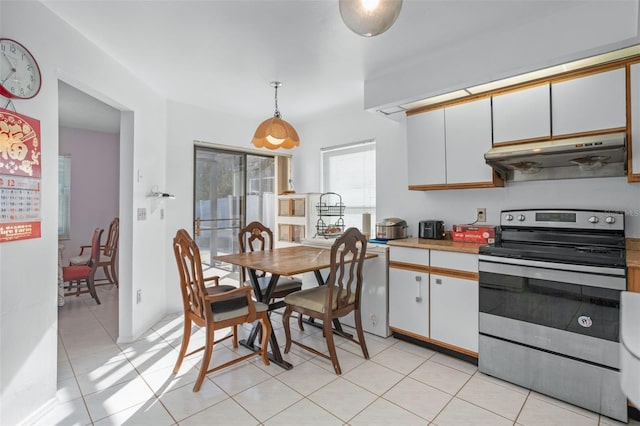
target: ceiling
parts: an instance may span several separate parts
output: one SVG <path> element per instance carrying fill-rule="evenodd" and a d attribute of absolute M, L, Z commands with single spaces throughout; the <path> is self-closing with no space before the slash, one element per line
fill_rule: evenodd
<path fill-rule="evenodd" d="M 521 25 L 575 7 L 581 3 L 571 0 L 405 0 L 399 18 L 391 29 L 378 37 L 366 38 L 352 33 L 341 21 L 337 0 L 231 0 L 113 0 L 109 1 L 43 0 L 45 5 L 164 97 L 178 102 L 250 117 L 265 118 L 273 113 L 273 91 L 268 82 L 278 80 L 285 84 L 279 91 L 279 108 L 284 118 L 291 123 L 307 120 L 317 114 L 354 101 L 362 101 L 365 80 L 380 77 L 447 49 L 489 32 L 508 31 Z M 62 109 L 66 101 L 61 100 L 61 119 L 65 114 Z"/>

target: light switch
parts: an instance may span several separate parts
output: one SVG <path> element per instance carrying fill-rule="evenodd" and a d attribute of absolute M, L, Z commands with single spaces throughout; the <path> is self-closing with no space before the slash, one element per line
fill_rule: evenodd
<path fill-rule="evenodd" d="M 137 211 L 137 220 L 140 221 L 146 220 L 147 213 L 147 209 L 145 208 L 138 208 Z"/>

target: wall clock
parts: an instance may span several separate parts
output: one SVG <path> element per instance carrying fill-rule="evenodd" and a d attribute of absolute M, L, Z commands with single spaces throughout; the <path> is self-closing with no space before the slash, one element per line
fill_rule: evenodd
<path fill-rule="evenodd" d="M 0 95 L 8 98 L 29 99 L 37 95 L 41 87 L 41 74 L 37 62 L 28 50 L 21 44 L 15 40 L 4 38 L 0 38 Z"/>

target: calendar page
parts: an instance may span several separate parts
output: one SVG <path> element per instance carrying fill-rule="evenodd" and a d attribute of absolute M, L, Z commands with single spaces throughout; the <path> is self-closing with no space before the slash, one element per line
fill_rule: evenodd
<path fill-rule="evenodd" d="M 40 146 L 40 121 L 12 111 L 0 109 L 0 242 L 12 241 L 33 238 L 39 238 L 41 234 L 41 169 Z"/>

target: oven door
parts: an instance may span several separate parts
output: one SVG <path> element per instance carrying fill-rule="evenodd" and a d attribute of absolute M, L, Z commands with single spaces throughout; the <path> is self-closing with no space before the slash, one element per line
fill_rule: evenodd
<path fill-rule="evenodd" d="M 581 358 L 590 351 L 588 347 L 603 346 L 594 342 L 608 341 L 613 347 L 619 340 L 619 318 L 620 292 L 626 289 L 626 272 L 624 268 L 608 268 L 527 260 L 486 255 L 480 255 L 479 268 L 479 292 L 480 332 L 497 337 Z M 605 361 L 594 353 L 595 361 Z"/>

